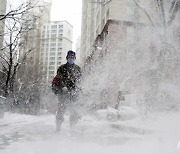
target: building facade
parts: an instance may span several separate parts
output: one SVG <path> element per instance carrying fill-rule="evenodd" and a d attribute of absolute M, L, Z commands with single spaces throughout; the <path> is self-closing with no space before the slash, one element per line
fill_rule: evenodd
<path fill-rule="evenodd" d="M 102 32 L 108 20 L 112 20 L 126 22 L 147 22 L 147 20 L 144 16 L 144 15 L 139 13 L 139 9 L 137 8 L 135 3 L 131 0 L 120 0 L 122 1 L 116 0 L 107 0 L 103 1 L 99 0 L 95 1 L 89 1 L 83 0 L 82 5 L 82 15 L 81 44 L 81 55 L 82 59 L 81 60 L 83 61 L 91 54 L 95 40 Z M 130 29 L 129 32 L 131 31 Z"/>
<path fill-rule="evenodd" d="M 157 103 L 161 108 L 165 102 L 167 103 L 164 107 L 171 107 L 176 104 L 179 100 L 175 97 L 166 89 L 161 89 L 161 86 L 168 87 L 169 85 L 179 87 L 179 74 L 176 68 L 180 68 L 180 58 L 178 53 L 180 46 L 179 34 L 180 26 L 179 18 L 180 12 L 180 1 L 161 1 L 164 3 L 158 4 L 157 0 L 148 1 L 138 0 L 140 1 L 126 0 L 103 0 L 87 1 L 83 0 L 82 10 L 83 14 L 82 18 L 81 45 L 81 53 L 82 61 L 85 62 L 85 73 L 87 76 L 87 81 L 84 83 L 88 85 L 87 93 L 92 96 L 90 101 L 93 102 L 93 96 L 95 100 L 101 96 L 101 92 L 105 91 L 108 99 L 105 101 L 114 106 L 117 101 L 117 97 L 119 92 L 125 93 L 126 91 L 136 96 L 137 102 L 143 106 L 145 101 L 147 108 L 155 109 Z M 174 100 L 169 101 L 172 97 Z M 167 106 L 168 102 L 172 103 Z M 164 98 L 160 98 L 163 94 Z M 172 19 L 171 25 L 169 23 Z M 168 19 L 171 19 L 168 23 Z"/>
<path fill-rule="evenodd" d="M 41 37 L 40 58 L 40 63 L 44 81 L 46 81 L 46 83 L 51 83 L 52 80 L 57 71 L 58 68 L 61 64 L 66 63 L 66 57 L 67 51 L 72 49 L 72 42 L 73 28 L 71 24 L 70 24 L 66 21 L 53 21 L 43 25 L 41 33 Z"/>
<path fill-rule="evenodd" d="M 118 21 L 122 23 L 124 22 L 125 30 L 122 32 L 127 33 L 123 35 L 128 38 L 126 39 L 128 40 L 132 40 L 132 36 L 135 36 L 137 33 L 137 29 L 135 30 L 133 26 L 128 26 L 127 22 L 130 25 L 142 24 L 154 26 L 161 25 L 162 19 L 163 18 L 159 13 L 160 9 L 159 11 L 158 5 L 159 7 L 158 1 L 154 0 L 148 1 L 138 0 L 140 1 L 130 0 L 88 0 L 90 1 L 83 0 L 82 3 L 82 15 L 81 38 L 81 61 L 84 62 L 87 57 L 92 53 L 93 47 L 95 45 L 95 41 L 97 38 L 103 31 L 108 22 L 108 20 L 113 21 Z M 175 22 L 177 26 L 180 21 L 180 9 L 178 9 L 180 6 L 179 1 L 173 1 L 171 2 L 167 1 L 163 1 L 162 4 L 164 8 L 165 16 L 165 20 L 169 18 L 174 20 L 174 24 Z M 175 12 L 174 15 L 170 16 L 173 11 Z"/>
<path fill-rule="evenodd" d="M 51 1 L 40 0 L 29 0 L 33 8 L 29 10 L 27 14 L 24 15 L 24 19 L 21 25 L 25 30 L 21 35 L 21 41 L 23 44 L 23 48 L 20 52 L 20 56 L 21 60 L 25 55 L 29 54 L 26 60 L 27 65 L 32 67 L 33 68 L 37 68 L 35 72 L 35 69 L 33 73 L 38 74 L 39 69 L 39 62 L 40 48 L 41 26 L 50 21 L 51 7 Z"/>

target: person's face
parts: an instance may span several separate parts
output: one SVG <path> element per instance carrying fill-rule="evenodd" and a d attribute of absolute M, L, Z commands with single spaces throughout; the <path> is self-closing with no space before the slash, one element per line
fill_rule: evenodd
<path fill-rule="evenodd" d="M 73 55 L 68 55 L 67 59 L 75 59 L 75 56 Z"/>

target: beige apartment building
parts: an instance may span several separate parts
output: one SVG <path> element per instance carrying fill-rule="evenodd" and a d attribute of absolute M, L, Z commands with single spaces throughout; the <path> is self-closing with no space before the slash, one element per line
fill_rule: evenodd
<path fill-rule="evenodd" d="M 73 28 L 71 24 L 66 21 L 52 21 L 43 25 L 41 31 L 40 54 L 40 59 L 41 69 L 43 76 L 44 81 L 48 84 L 51 84 L 51 82 L 53 78 L 56 74 L 58 67 L 62 64 L 66 63 L 66 57 L 67 51 L 72 49 L 72 42 Z"/>
<path fill-rule="evenodd" d="M 81 55 L 82 59 L 81 60 L 83 61 L 91 54 L 95 41 L 97 38 L 102 32 L 105 26 L 109 20 L 111 20 L 123 22 L 143 22 L 141 23 L 148 22 L 146 18 L 143 14 L 139 13 L 139 9 L 137 8 L 135 3 L 131 0 L 106 0 L 102 1 L 102 0 L 93 1 L 89 1 L 83 0 L 82 11 L 82 25 L 81 34 L 82 32 L 81 41 Z"/>
<path fill-rule="evenodd" d="M 179 34 L 180 30 L 180 6 L 179 1 L 168 1 L 164 0 L 164 14 L 161 14 L 158 5 L 159 5 L 156 0 L 137 0 L 87 0 L 89 1 L 83 0 L 82 11 L 81 48 L 81 60 L 85 65 L 85 71 L 87 71 L 87 76 L 91 75 L 93 72 L 92 79 L 89 79 L 87 84 L 90 86 L 100 84 L 100 86 L 92 87 L 93 91 L 96 91 L 95 98 L 99 97 L 103 91 L 107 92 L 108 97 L 107 101 L 112 102 L 117 102 L 117 97 L 119 92 L 130 92 L 138 98 L 138 103 L 148 102 L 153 103 L 158 102 L 159 104 L 164 103 L 160 97 L 163 92 L 159 89 L 160 84 L 168 83 L 174 85 L 179 85 L 179 76 L 177 71 L 180 67 L 179 62 L 180 58 L 178 53 L 180 46 Z M 172 16 L 172 23 L 167 23 Z M 163 41 L 168 41 L 165 48 Z M 174 16 L 170 15 L 174 12 Z M 93 84 L 95 80 L 97 84 Z M 166 94 L 170 96 L 172 94 Z M 163 74 L 162 76 L 159 72 Z"/>
<path fill-rule="evenodd" d="M 103 31 L 108 30 L 106 31 L 111 31 L 112 29 L 107 30 L 108 28 L 109 23 L 119 24 L 123 27 L 119 29 L 120 31 L 121 29 L 123 38 L 126 37 L 127 41 L 128 39 L 133 40 L 132 36 L 136 36 L 138 32 L 138 28 L 134 29 L 134 26 L 139 24 L 140 25 L 147 25 L 145 26 L 152 25 L 160 25 L 162 19 L 161 18 L 157 5 L 157 1 L 153 0 L 148 1 L 138 0 L 140 1 L 132 0 L 83 0 L 82 3 L 82 11 L 81 46 L 81 61 L 84 62 L 87 57 L 91 54 L 96 41 L 95 41 L 98 37 L 98 36 L 102 35 Z M 173 10 L 173 9 L 177 9 L 176 15 L 174 17 L 174 23 L 179 24 L 180 22 L 180 10 L 176 8 L 176 6 L 180 6 L 178 4 L 174 5 L 168 1 L 164 1 L 164 6 L 166 14 L 166 16 L 168 16 L 167 12 L 169 12 Z M 175 7 L 174 8 L 172 7 L 171 9 L 171 5 Z"/>
<path fill-rule="evenodd" d="M 41 30 L 42 25 L 50 21 L 51 5 L 51 1 L 40 0 L 30 0 L 31 3 L 33 7 L 34 8 L 30 10 L 27 15 L 24 16 L 25 20 L 23 21 L 26 21 L 22 23 L 22 26 L 26 28 L 30 28 L 31 30 L 23 32 L 21 36 L 21 40 L 23 43 L 24 44 L 23 49 L 20 53 L 20 56 L 23 56 L 30 51 L 31 51 L 29 55 L 28 53 L 28 58 L 26 61 L 29 67 L 30 66 L 36 68 L 40 67 L 39 66 L 40 44 Z M 37 72 L 34 73 L 37 74 Z"/>

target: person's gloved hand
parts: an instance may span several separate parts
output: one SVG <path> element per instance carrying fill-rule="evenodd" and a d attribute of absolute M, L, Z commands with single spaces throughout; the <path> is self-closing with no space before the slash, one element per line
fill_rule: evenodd
<path fill-rule="evenodd" d="M 63 87 L 62 90 L 65 94 L 66 93 L 68 92 L 68 88 L 67 87 Z"/>

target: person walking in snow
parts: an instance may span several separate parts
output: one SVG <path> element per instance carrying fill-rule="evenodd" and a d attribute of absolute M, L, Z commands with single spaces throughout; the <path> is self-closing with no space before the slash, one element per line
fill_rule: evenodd
<path fill-rule="evenodd" d="M 80 81 L 81 75 L 81 68 L 77 65 L 75 63 L 76 58 L 76 54 L 75 52 L 70 50 L 70 51 L 67 52 L 67 56 L 66 57 L 67 63 L 60 66 L 57 71 L 57 75 L 54 78 L 52 82 L 52 89 L 55 94 L 57 94 L 59 100 L 58 109 L 56 113 L 56 130 L 59 131 L 60 131 L 62 123 L 64 119 L 64 114 L 67 108 L 70 112 L 70 117 L 69 119 L 71 128 L 72 127 L 77 123 L 79 116 L 79 115 L 75 109 L 76 104 L 75 102 L 77 98 L 78 92 L 79 90 L 78 85 Z"/>

